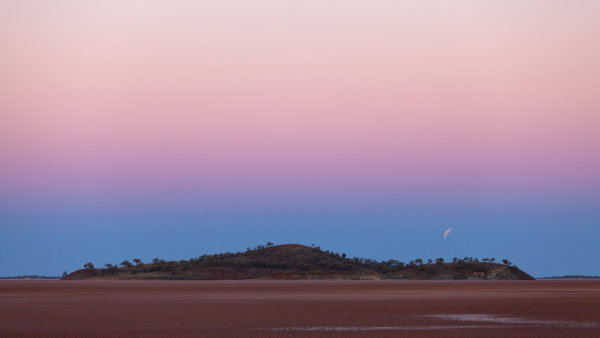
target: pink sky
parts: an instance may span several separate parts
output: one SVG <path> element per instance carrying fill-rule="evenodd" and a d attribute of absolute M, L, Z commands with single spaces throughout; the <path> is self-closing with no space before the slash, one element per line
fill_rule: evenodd
<path fill-rule="evenodd" d="M 600 186 L 600 1 L 517 1 L 374 1 L 5 1 L 0 4 L 0 157 L 0 184 L 15 195 L 35 196 L 115 194 L 125 191 L 235 191 L 258 190 L 292 194 L 311 189 L 323 193 L 353 189 L 381 192 L 397 189 L 424 190 L 443 195 L 460 190 L 495 191 L 508 196 L 526 191 L 533 196 L 545 197 L 549 192 L 572 191 L 587 194 Z"/>

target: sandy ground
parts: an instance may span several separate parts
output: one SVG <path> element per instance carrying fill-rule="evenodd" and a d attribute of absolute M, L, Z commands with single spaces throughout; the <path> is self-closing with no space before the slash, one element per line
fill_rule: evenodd
<path fill-rule="evenodd" d="M 279 336 L 302 337 L 308 336 L 347 337 L 600 337 L 600 281 L 300 281 L 20 281 L 0 281 L 0 336 L 34 336 L 38 337 L 65 336 L 129 336 L 274 337 Z"/>

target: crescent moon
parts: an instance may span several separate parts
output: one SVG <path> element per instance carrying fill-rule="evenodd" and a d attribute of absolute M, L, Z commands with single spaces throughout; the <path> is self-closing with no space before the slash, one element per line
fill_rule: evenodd
<path fill-rule="evenodd" d="M 450 228 L 445 231 L 443 236 L 444 240 L 445 240 L 449 233 L 453 230 L 454 230 L 454 228 Z"/>

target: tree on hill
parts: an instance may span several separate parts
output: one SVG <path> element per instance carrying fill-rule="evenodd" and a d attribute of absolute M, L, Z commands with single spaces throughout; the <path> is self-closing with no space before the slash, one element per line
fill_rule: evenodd
<path fill-rule="evenodd" d="M 160 259 L 159 258 L 155 258 L 151 261 L 155 264 L 156 264 L 160 262 Z"/>
<path fill-rule="evenodd" d="M 112 263 L 107 263 L 106 265 L 105 263 L 106 270 L 110 273 L 114 273 L 118 272 L 118 266 L 116 265 L 110 264 Z"/>
<path fill-rule="evenodd" d="M 137 265 L 141 264 L 141 259 L 137 258 L 135 258 L 134 257 L 133 262 Z"/>
<path fill-rule="evenodd" d="M 127 260 L 122 261 L 119 265 L 121 265 L 123 267 L 131 267 L 133 264 Z"/>
<path fill-rule="evenodd" d="M 423 263 L 422 259 L 419 258 L 419 259 L 414 260 L 414 263 L 418 265 L 424 264 Z"/>
<path fill-rule="evenodd" d="M 436 258 L 435 263 L 439 265 L 443 264 L 444 263 L 444 259 L 440 257 L 441 258 Z"/>
<path fill-rule="evenodd" d="M 271 247 L 274 246 L 274 243 L 269 241 L 270 242 L 267 242 L 265 246 L 267 247 Z"/>
<path fill-rule="evenodd" d="M 510 266 L 512 264 L 509 260 L 505 259 L 502 260 L 502 261 L 504 265 Z"/>
<path fill-rule="evenodd" d="M 93 271 L 95 268 L 93 263 L 89 262 L 88 261 L 85 265 L 84 263 L 84 268 L 86 268 L 88 270 Z"/>
<path fill-rule="evenodd" d="M 427 262 L 427 264 L 432 264 L 432 262 L 433 264 L 432 259 L 428 259 Z"/>

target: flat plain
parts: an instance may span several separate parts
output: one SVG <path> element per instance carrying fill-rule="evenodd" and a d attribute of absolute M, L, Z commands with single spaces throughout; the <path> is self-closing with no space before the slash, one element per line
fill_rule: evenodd
<path fill-rule="evenodd" d="M 488 281 L 390 281 L 310 280 L 295 281 L 263 280 L 229 281 L 118 281 L 96 280 L 70 281 L 7 281 L 0 281 L 0 337 L 22 336 L 41 337 L 98 336 L 127 337 L 131 336 L 272 337 L 280 336 L 295 337 L 315 336 L 338 337 L 470 337 L 600 337 L 600 280 Z"/>

